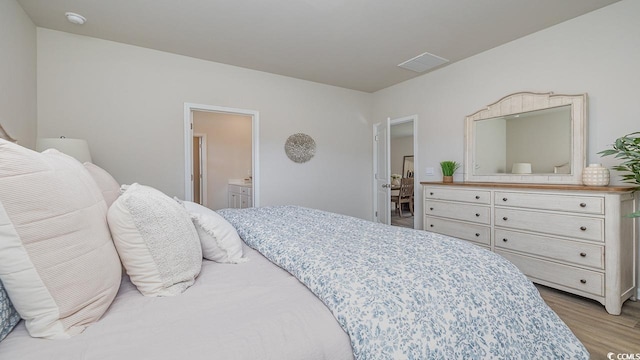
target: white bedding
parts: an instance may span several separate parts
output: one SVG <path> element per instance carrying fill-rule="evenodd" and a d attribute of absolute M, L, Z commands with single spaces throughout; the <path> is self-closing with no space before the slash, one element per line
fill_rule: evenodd
<path fill-rule="evenodd" d="M 276 360 L 323 359 L 337 360 L 353 358 L 350 340 L 325 305 L 295 278 L 271 263 L 258 253 L 242 244 L 249 261 L 241 264 L 220 264 L 205 260 L 201 272 L 194 285 L 178 297 L 143 297 L 125 276 L 116 299 L 102 319 L 81 334 L 67 340 L 49 340 L 30 338 L 22 322 L 0 344 L 0 359 L 30 360 L 35 359 L 100 359 L 182 359 L 186 360 L 209 359 L 272 359 Z"/>

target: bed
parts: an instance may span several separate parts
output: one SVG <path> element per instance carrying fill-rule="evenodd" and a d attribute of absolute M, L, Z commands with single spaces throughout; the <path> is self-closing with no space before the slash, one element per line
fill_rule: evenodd
<path fill-rule="evenodd" d="M 568 328 L 544 302 L 534 286 L 516 267 L 500 256 L 460 240 L 428 232 L 388 226 L 329 212 L 295 206 L 282 206 L 212 211 L 193 203 L 176 201 L 163 195 L 162 202 L 190 215 L 189 219 L 220 218 L 241 238 L 242 260 L 223 263 L 198 259 L 197 273 L 188 285 L 181 279 L 175 281 L 183 286 L 172 296 L 145 296 L 130 259 L 112 225 L 112 213 L 135 186 L 143 197 L 153 191 L 132 185 L 108 207 L 92 187 L 101 182 L 96 178 L 95 182 L 86 181 L 72 185 L 73 192 L 85 186 L 102 227 L 108 222 L 120 257 L 129 275 L 110 269 L 118 275 L 117 292 L 111 296 L 103 314 L 63 340 L 36 339 L 28 321 L 22 320 L 0 343 L 0 359 L 312 359 L 441 359 L 464 358 L 493 359 L 588 359 L 589 354 Z M 0 275 L 16 308 L 25 309 L 10 270 L 0 261 Z M 0 202 L 7 210 L 20 205 L 4 187 L 0 186 Z M 172 218 L 165 217 L 150 225 L 164 234 L 171 231 Z M 74 172 L 83 172 L 73 161 L 59 154 L 50 154 Z M 0 242 L 10 235 L 0 213 Z M 0 141 L 0 161 L 4 150 L 25 152 Z M 0 185 L 4 185 L 2 177 L 13 168 L 0 162 Z M 184 240 L 175 236 L 167 246 L 175 246 Z M 0 259 L 6 254 L 6 246 L 0 243 Z M 104 253 L 91 261 L 98 262 L 111 255 Z M 38 154 L 27 152 L 28 159 L 40 159 Z M 55 203 L 65 202 L 64 197 L 58 197 Z"/>
<path fill-rule="evenodd" d="M 30 337 L 22 321 L 0 344 L 0 359 L 68 359 L 254 359 L 353 359 L 349 339 L 326 307 L 291 275 L 272 264 L 257 252 L 245 246 L 245 256 L 251 260 L 242 264 L 220 264 L 204 259 L 202 270 L 194 285 L 178 297 L 153 298 L 142 296 L 125 274 L 116 299 L 104 316 L 82 333 L 66 340 L 48 340 Z"/>

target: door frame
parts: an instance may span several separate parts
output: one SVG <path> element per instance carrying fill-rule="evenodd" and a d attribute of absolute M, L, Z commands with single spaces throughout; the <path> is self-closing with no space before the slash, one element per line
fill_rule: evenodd
<path fill-rule="evenodd" d="M 184 103 L 184 133 L 185 155 L 185 171 L 184 175 L 185 187 L 184 199 L 188 201 L 193 201 L 193 171 L 192 167 L 193 159 L 192 153 L 193 147 L 193 111 L 224 113 L 235 115 L 250 116 L 252 120 L 252 192 L 253 206 L 256 207 L 260 206 L 260 196 L 259 149 L 259 111 L 243 109 L 192 103 Z"/>
<path fill-rule="evenodd" d="M 413 121 L 413 144 L 414 166 L 414 181 L 417 185 L 414 185 L 414 214 L 422 214 L 422 192 L 422 188 L 419 184 L 419 178 L 421 174 L 420 169 L 418 136 L 418 114 L 407 116 L 391 119 L 389 117 L 389 125 L 390 129 L 394 125 Z M 373 195 L 373 207 L 372 216 L 375 222 L 375 213 L 379 208 L 377 201 L 377 195 L 375 177 L 375 171 L 374 169 L 373 180 L 374 184 Z M 414 229 L 422 229 L 422 217 L 414 215 Z M 373 146 L 374 150 L 373 157 L 374 165 L 377 158 L 375 138 L 373 140 Z M 390 155 L 390 142 L 388 142 L 386 151 Z M 390 196 L 388 199 L 389 207 L 390 209 Z"/>

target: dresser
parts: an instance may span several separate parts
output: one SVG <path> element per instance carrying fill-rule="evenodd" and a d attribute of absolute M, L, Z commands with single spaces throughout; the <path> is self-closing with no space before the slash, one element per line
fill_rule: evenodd
<path fill-rule="evenodd" d="M 430 231 L 460 238 L 499 254 L 513 263 L 534 282 L 596 300 L 603 304 L 610 314 L 620 314 L 623 301 L 636 295 L 637 250 L 634 219 L 623 216 L 635 211 L 635 200 L 632 188 L 623 186 L 591 187 L 571 185 L 480 183 L 465 182 L 448 184 L 423 182 L 424 190 L 424 229 Z"/>

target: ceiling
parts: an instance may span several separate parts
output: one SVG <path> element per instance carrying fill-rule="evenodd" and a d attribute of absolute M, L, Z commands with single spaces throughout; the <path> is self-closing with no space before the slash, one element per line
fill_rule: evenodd
<path fill-rule="evenodd" d="M 420 75 L 397 65 L 418 55 L 427 52 L 449 60 L 444 66 L 548 27 L 613 3 L 619 0 L 17 0 L 36 26 L 130 44 L 217 62 L 368 92 L 373 92 Z M 86 24 L 79 26 L 67 22 L 64 14 L 68 11 L 76 12 L 87 18 Z"/>

